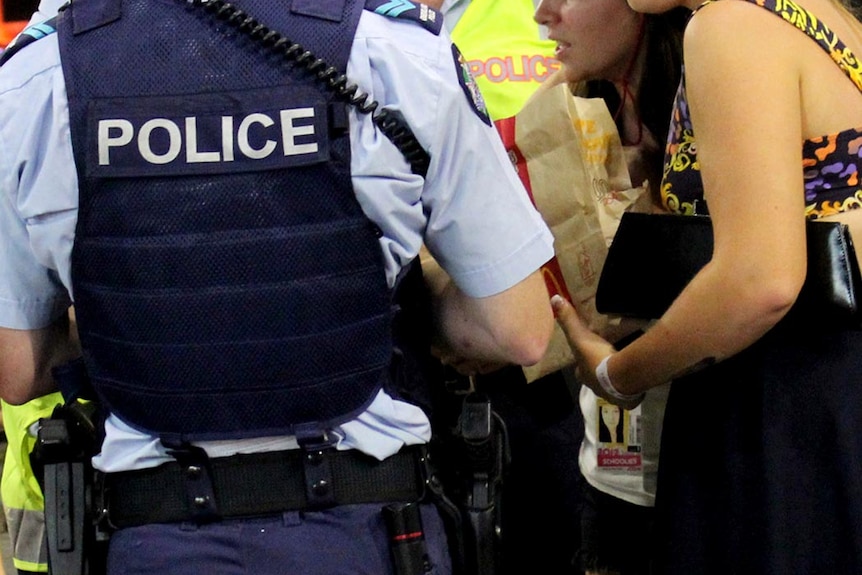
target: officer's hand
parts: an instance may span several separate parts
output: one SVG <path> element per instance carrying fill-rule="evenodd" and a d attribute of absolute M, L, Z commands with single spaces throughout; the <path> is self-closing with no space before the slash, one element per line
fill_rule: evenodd
<path fill-rule="evenodd" d="M 463 357 L 441 346 L 432 346 L 432 354 L 440 360 L 442 364 L 450 367 L 462 375 L 469 376 L 487 374 L 503 368 L 506 364 L 479 359 Z"/>

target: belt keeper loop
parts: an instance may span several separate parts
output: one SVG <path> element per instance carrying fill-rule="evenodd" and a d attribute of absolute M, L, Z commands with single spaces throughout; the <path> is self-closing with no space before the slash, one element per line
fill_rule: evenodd
<path fill-rule="evenodd" d="M 305 491 L 308 504 L 311 509 L 320 509 L 336 506 L 336 502 L 330 457 L 336 451 L 327 433 L 323 433 L 310 437 L 301 437 L 297 434 L 298 443 L 304 451 L 303 464 Z"/>
<path fill-rule="evenodd" d="M 183 478 L 187 510 L 193 522 L 200 524 L 221 520 L 221 515 L 218 508 L 207 453 L 201 448 L 188 443 L 184 443 L 177 447 L 172 447 L 167 451 L 180 464 Z"/>

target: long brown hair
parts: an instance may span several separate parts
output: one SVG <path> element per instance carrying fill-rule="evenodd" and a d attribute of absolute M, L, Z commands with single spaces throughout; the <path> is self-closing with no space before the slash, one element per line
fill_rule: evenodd
<path fill-rule="evenodd" d="M 654 170 L 660 175 L 664 159 L 664 148 L 667 138 L 674 98 L 680 81 L 683 61 L 682 50 L 683 32 L 691 12 L 684 8 L 677 8 L 664 13 L 645 15 L 645 35 L 643 40 L 646 44 L 646 53 L 643 71 L 636 97 L 636 110 L 642 123 L 656 139 L 660 148 L 654 152 L 655 157 L 647 159 Z M 586 83 L 586 94 L 591 97 L 602 97 L 612 112 L 620 107 L 620 95 L 612 83 L 606 80 L 593 80 Z M 654 194 L 657 193 L 657 181 L 652 186 Z"/>
<path fill-rule="evenodd" d="M 646 42 L 646 58 L 636 100 L 636 108 L 643 123 L 662 145 L 666 141 L 673 100 L 680 80 L 682 67 L 682 42 L 684 27 L 690 15 L 690 10 L 678 8 L 665 13 L 645 15 L 646 25 L 644 42 Z M 620 103 L 620 97 L 612 82 L 604 80 L 594 80 L 586 83 L 587 94 L 592 97 L 602 97 L 608 104 L 608 108 L 612 111 L 617 109 Z"/>
<path fill-rule="evenodd" d="M 859 20 L 862 20 L 862 0 L 837 0 L 842 5 L 855 17 Z"/>

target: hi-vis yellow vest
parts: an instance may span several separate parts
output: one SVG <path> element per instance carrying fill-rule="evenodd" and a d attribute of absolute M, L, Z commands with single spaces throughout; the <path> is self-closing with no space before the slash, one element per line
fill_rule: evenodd
<path fill-rule="evenodd" d="M 30 465 L 29 456 L 35 444 L 35 438 L 29 432 L 30 427 L 41 418 L 50 417 L 55 406 L 63 402 L 62 396 L 57 392 L 31 401 L 19 406 L 13 406 L 1 401 L 4 428 L 7 436 L 7 449 L 0 486 L 0 494 L 6 515 L 12 550 L 13 562 L 17 570 L 35 572 L 48 572 L 47 549 L 44 524 L 44 498 Z"/>
<path fill-rule="evenodd" d="M 472 0 L 452 32 L 452 38 L 467 61 L 471 72 L 478 85 L 492 120 L 514 116 L 522 107 L 540 83 L 560 67 L 560 63 L 553 57 L 555 43 L 541 38 L 538 25 L 533 19 L 534 7 L 533 0 Z"/>

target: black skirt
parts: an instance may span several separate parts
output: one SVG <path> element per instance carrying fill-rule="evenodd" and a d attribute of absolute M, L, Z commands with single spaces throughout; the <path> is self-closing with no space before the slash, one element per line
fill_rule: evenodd
<path fill-rule="evenodd" d="M 659 575 L 754 574 L 859 575 L 862 571 L 862 331 L 830 331 L 780 324 L 756 344 L 731 359 L 672 383 L 664 421 L 656 506 Z"/>

